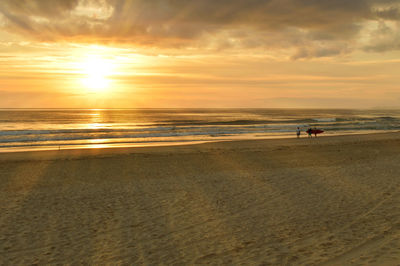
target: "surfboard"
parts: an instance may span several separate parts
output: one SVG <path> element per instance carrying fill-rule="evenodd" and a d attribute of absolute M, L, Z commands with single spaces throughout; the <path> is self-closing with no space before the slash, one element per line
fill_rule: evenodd
<path fill-rule="evenodd" d="M 313 134 L 319 134 L 324 132 L 324 130 L 316 129 L 311 129 L 310 131 L 310 129 L 305 132 Z"/>

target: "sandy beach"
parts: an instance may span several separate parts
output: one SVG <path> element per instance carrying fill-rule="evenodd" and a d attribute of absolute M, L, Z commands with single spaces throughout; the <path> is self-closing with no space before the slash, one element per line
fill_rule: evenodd
<path fill-rule="evenodd" d="M 191 264 L 306 265 L 398 265 L 400 258 L 400 133 L 274 140 L 257 140 L 211 143 L 185 146 L 51 151 L 0 154 L 0 265 L 33 264 L 75 264 L 186 265 Z"/>

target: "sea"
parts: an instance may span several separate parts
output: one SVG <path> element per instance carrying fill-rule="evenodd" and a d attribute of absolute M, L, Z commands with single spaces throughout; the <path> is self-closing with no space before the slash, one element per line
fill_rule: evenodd
<path fill-rule="evenodd" d="M 296 137 L 296 128 L 300 127 L 302 131 L 301 137 L 307 137 L 305 132 L 309 127 L 321 129 L 325 131 L 321 136 L 400 131 L 400 110 L 370 110 L 296 109 L 0 109 L 0 152 L 42 150 L 54 150 L 84 148 L 97 148 L 139 146 L 154 146 L 250 139 L 291 138 Z"/>

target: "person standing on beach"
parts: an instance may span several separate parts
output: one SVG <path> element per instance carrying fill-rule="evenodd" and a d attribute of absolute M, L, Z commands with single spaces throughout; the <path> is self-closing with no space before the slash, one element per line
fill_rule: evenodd
<path fill-rule="evenodd" d="M 317 129 L 318 128 L 314 127 L 314 131 L 315 139 L 317 136 Z"/>
<path fill-rule="evenodd" d="M 306 132 L 308 133 L 308 136 L 309 138 L 312 137 L 312 131 L 310 127 Z"/>
<path fill-rule="evenodd" d="M 301 138 L 300 137 L 301 132 L 299 127 L 298 126 L 296 132 L 297 138 Z"/>

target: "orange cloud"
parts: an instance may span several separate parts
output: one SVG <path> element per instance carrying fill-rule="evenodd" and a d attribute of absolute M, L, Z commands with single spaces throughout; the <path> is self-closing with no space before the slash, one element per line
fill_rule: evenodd
<path fill-rule="evenodd" d="M 357 49 L 382 50 L 400 49 L 390 43 L 396 43 L 398 36 L 381 38 L 379 43 L 374 42 L 358 44 L 358 34 L 367 27 L 366 21 L 391 21 L 400 19 L 399 4 L 397 0 L 311 0 L 307 1 L 295 0 L 221 0 L 217 1 L 211 0 L 192 1 L 182 0 L 123 0 L 1 0 L 0 11 L 4 21 L 3 29 L 44 41 L 62 41 L 67 40 L 77 42 L 128 43 L 138 46 L 163 48 L 220 49 L 253 49 L 257 48 L 278 49 L 293 49 L 292 59 L 333 56 L 350 52 Z M 398 30 L 398 26 L 389 28 L 392 33 Z M 385 30 L 383 27 L 377 31 L 382 34 Z"/>

